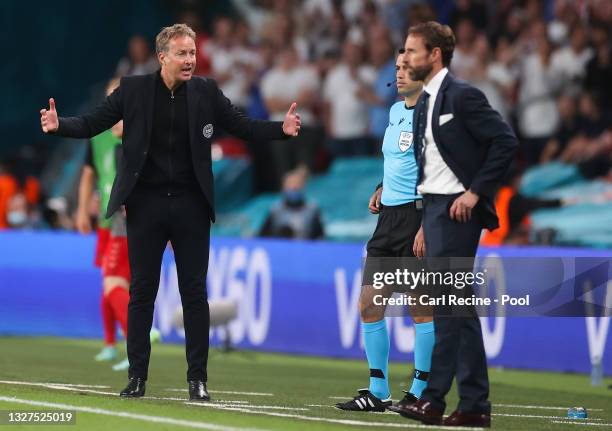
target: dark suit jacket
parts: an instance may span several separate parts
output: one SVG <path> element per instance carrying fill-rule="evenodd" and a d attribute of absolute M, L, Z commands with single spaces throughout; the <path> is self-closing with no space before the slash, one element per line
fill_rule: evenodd
<path fill-rule="evenodd" d="M 495 194 L 513 159 L 518 146 L 518 140 L 510 127 L 496 111 L 492 109 L 483 93 L 471 85 L 454 77 L 448 72 L 442 83 L 433 109 L 432 122 L 433 136 L 442 158 L 464 187 L 471 190 L 481 196 L 476 208 L 485 228 L 492 230 L 499 226 L 494 204 Z M 424 136 L 424 129 L 421 133 L 421 127 L 426 127 L 427 114 L 418 102 L 415 111 L 414 136 Z M 423 143 L 416 139 L 415 154 L 420 167 L 420 178 L 423 179 L 423 161 L 421 155 Z M 453 119 L 439 126 L 440 115 L 453 114 Z"/>
<path fill-rule="evenodd" d="M 76 138 L 90 138 L 111 127 L 122 119 L 124 120 L 123 141 L 115 178 L 106 214 L 108 218 L 126 201 L 137 182 L 145 163 L 151 139 L 153 116 L 156 72 L 148 75 L 123 77 L 119 86 L 104 102 L 88 114 L 76 117 L 60 117 L 57 135 Z M 253 120 L 240 113 L 223 94 L 214 80 L 198 77 L 194 77 L 186 82 L 190 144 L 194 170 L 199 184 L 211 208 L 211 221 L 215 221 L 213 177 L 212 171 L 210 125 L 214 128 L 219 127 L 245 140 L 256 141 L 279 140 L 287 137 L 282 130 L 282 123 L 265 121 Z"/>

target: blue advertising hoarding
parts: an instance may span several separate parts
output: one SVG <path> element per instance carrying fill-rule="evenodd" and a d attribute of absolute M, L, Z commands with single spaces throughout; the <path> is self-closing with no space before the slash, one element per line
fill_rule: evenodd
<path fill-rule="evenodd" d="M 359 321 L 358 301 L 361 284 L 361 261 L 364 251 L 363 244 L 213 238 L 210 254 L 208 282 L 209 300 L 230 299 L 238 304 L 238 318 L 228 325 L 232 343 L 240 348 L 348 358 L 364 358 Z M 100 304 L 100 273 L 92 264 L 95 238 L 68 233 L 36 232 L 6 232 L 0 234 L 0 335 L 46 335 L 72 337 L 101 337 Z M 612 374 L 610 317 L 497 317 L 481 317 L 489 365 L 561 371 L 589 372 L 591 358 L 601 357 L 605 374 Z M 182 342 L 184 335 L 176 325 L 176 313 L 180 306 L 176 270 L 171 251 L 164 255 L 156 307 L 155 323 L 166 341 Z M 609 262 L 610 251 L 579 249 L 503 247 L 479 250 L 479 260 L 490 256 L 553 257 L 597 257 Z M 409 317 L 387 318 L 391 340 L 391 360 L 411 361 L 414 344 L 414 328 Z M 511 271 L 498 275 L 507 292 L 523 289 L 533 275 L 528 271 Z M 219 344 L 226 334 L 226 328 L 214 328 L 211 332 L 213 344 Z M 612 286 L 607 282 L 603 294 L 612 302 Z"/>

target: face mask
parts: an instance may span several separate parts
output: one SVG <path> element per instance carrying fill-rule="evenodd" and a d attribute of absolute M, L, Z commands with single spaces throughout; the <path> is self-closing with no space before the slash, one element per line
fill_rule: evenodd
<path fill-rule="evenodd" d="M 284 192 L 284 199 L 287 204 L 291 206 L 294 206 L 302 204 L 304 199 L 302 190 L 288 190 Z"/>
<path fill-rule="evenodd" d="M 9 225 L 13 226 L 17 226 L 17 227 L 22 225 L 26 223 L 27 217 L 26 213 L 21 211 L 12 211 L 7 214 L 7 221 Z"/>

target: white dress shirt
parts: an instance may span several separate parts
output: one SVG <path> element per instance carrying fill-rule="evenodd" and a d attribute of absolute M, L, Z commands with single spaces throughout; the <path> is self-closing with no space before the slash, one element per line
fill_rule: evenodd
<path fill-rule="evenodd" d="M 423 144 L 425 145 L 425 163 L 423 171 L 423 178 L 421 183 L 417 188 L 418 194 L 454 194 L 466 191 L 456 176 L 448 166 L 443 159 L 434 140 L 432 128 L 432 117 L 436 99 L 441 85 L 448 72 L 448 68 L 443 68 L 432 78 L 428 84 L 424 85 L 423 89 L 429 96 L 427 116 L 427 121 Z M 434 120 L 439 121 L 439 118 Z"/>

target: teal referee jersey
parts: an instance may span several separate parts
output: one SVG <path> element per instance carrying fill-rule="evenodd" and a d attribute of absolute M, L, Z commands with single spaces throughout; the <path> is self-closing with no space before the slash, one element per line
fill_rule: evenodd
<path fill-rule="evenodd" d="M 390 109 L 388 126 L 385 131 L 382 149 L 384 160 L 383 190 L 381 199 L 381 203 L 386 206 L 395 206 L 404 204 L 422 198 L 416 192 L 418 169 L 414 151 L 413 120 L 414 107 L 408 108 L 403 100 L 394 104 Z"/>

